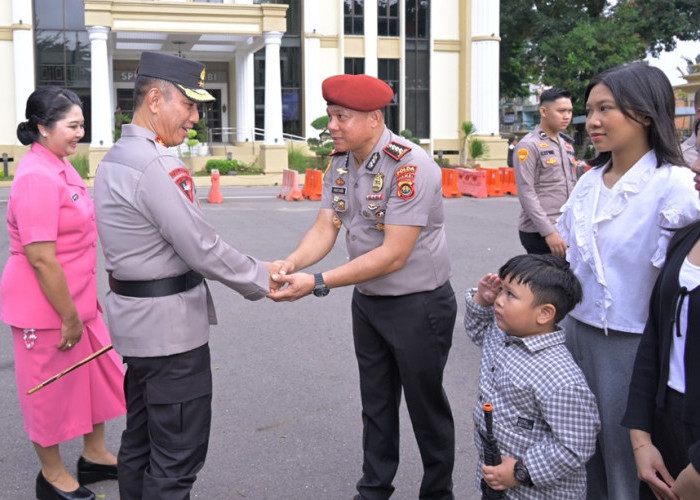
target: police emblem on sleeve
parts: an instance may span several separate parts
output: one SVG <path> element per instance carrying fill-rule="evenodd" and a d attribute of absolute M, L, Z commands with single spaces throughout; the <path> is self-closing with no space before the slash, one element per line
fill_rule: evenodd
<path fill-rule="evenodd" d="M 418 166 L 414 165 L 404 165 L 397 169 L 395 173 L 395 177 L 397 182 L 397 196 L 403 200 L 408 200 L 413 198 L 416 194 L 415 187 L 415 178 Z"/>
<path fill-rule="evenodd" d="M 170 170 L 169 174 L 177 186 L 190 202 L 194 204 L 194 184 L 188 169 L 180 167 Z"/>

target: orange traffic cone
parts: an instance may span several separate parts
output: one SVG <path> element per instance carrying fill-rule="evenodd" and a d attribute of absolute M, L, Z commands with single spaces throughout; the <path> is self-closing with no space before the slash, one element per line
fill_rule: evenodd
<path fill-rule="evenodd" d="M 220 188 L 220 174 L 218 169 L 212 169 L 211 174 L 211 188 L 209 192 L 208 199 L 208 203 L 222 203 L 223 199 L 222 194 Z"/>

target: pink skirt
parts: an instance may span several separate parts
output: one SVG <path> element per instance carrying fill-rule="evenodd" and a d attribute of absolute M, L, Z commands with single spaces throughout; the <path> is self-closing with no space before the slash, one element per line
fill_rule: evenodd
<path fill-rule="evenodd" d="M 25 342 L 23 329 L 12 327 L 17 388 L 26 431 L 31 441 L 45 448 L 92 432 L 93 426 L 124 414 L 126 410 L 123 389 L 124 367 L 117 353 L 111 350 L 32 394 L 28 396 L 27 391 L 78 362 L 111 342 L 109 333 L 100 314 L 84 324 L 84 334 L 74 347 L 66 351 L 56 349 L 62 336 L 60 330 L 35 330 L 36 339 L 32 347 L 28 348 L 29 341 Z"/>

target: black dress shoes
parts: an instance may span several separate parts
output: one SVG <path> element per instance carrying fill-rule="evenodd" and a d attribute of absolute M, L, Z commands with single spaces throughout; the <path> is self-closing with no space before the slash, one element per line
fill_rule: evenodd
<path fill-rule="evenodd" d="M 36 497 L 40 500 L 95 500 L 95 494 L 87 488 L 80 486 L 75 491 L 66 492 L 58 489 L 48 482 L 40 470 L 36 480 Z"/>
<path fill-rule="evenodd" d="M 77 476 L 78 482 L 82 485 L 89 484 L 105 480 L 115 480 L 118 478 L 117 467 L 116 465 L 105 465 L 92 462 L 81 456 L 77 463 Z"/>

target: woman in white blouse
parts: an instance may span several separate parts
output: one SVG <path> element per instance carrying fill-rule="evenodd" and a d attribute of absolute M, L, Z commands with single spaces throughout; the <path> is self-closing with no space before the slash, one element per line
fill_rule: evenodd
<path fill-rule="evenodd" d="M 594 168 L 581 177 L 562 210 L 557 229 L 568 245 L 567 258 L 584 289 L 584 298 L 565 321 L 568 347 L 585 374 L 598 403 L 602 425 L 596 453 L 588 464 L 588 499 L 637 499 L 639 485 L 629 434 L 621 425 L 636 352 L 647 317 L 650 292 L 664 260 L 669 239 L 675 229 L 686 225 L 700 217 L 700 202 L 694 190 L 693 173 L 684 164 L 674 127 L 675 102 L 672 87 L 661 69 L 634 63 L 608 70 L 591 79 L 585 93 L 587 115 L 586 129 L 598 154 L 590 163 Z"/>

